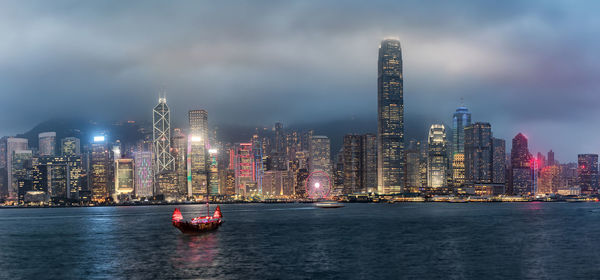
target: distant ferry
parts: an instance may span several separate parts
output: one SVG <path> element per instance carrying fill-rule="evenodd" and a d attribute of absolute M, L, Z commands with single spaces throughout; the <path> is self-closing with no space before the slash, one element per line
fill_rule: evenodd
<path fill-rule="evenodd" d="M 315 203 L 315 206 L 321 208 L 339 208 L 344 207 L 344 204 L 334 201 L 323 201 Z"/>
<path fill-rule="evenodd" d="M 210 231 L 218 229 L 222 223 L 222 214 L 219 206 L 217 206 L 212 216 L 211 217 L 208 209 L 207 210 L 207 216 L 202 216 L 194 218 L 190 221 L 183 220 L 183 216 L 178 208 L 175 209 L 172 216 L 172 224 L 182 232 L 185 233 L 201 233 Z M 207 207 L 209 207 L 207 203 Z"/>

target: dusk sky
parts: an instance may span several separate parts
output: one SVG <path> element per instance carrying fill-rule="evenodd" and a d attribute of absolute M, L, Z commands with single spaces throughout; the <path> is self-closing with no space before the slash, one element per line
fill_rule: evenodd
<path fill-rule="evenodd" d="M 373 121 L 372 133 L 376 131 L 377 59 L 379 41 L 386 37 L 398 37 L 402 43 L 404 66 L 404 92 L 408 136 L 423 137 L 432 122 L 442 122 L 451 126 L 451 118 L 462 97 L 476 121 L 490 122 L 495 136 L 510 141 L 520 131 L 529 138 L 531 152 L 553 150 L 560 161 L 576 161 L 576 153 L 600 153 L 599 107 L 600 73 L 599 1 L 371 1 L 129 1 L 3 1 L 0 10 L 0 102 L 1 135 L 11 135 L 27 131 L 40 122 L 53 118 L 69 118 L 111 120 L 151 120 L 151 110 L 157 101 L 159 88 L 165 87 L 174 122 L 184 124 L 188 109 L 207 109 L 211 124 L 269 125 L 277 121 L 292 124 L 356 119 Z"/>

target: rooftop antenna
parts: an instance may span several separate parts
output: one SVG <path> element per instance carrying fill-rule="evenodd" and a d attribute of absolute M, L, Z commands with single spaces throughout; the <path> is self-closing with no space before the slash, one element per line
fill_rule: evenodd
<path fill-rule="evenodd" d="M 460 105 L 461 107 L 465 107 L 464 100 L 464 98 L 462 97 L 460 97 Z"/>

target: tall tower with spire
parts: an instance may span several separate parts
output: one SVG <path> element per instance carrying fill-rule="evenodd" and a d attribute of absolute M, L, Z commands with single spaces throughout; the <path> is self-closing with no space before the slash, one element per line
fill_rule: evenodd
<path fill-rule="evenodd" d="M 171 137 L 170 126 L 170 112 L 166 100 L 165 92 L 163 90 L 158 103 L 153 110 L 153 150 L 154 156 L 153 161 L 155 174 L 157 175 L 166 171 L 172 171 L 174 166 L 174 159 L 170 152 L 170 141 Z"/>
<path fill-rule="evenodd" d="M 379 49 L 378 68 L 378 109 L 377 158 L 378 188 L 379 193 L 386 194 L 400 193 L 404 191 L 405 170 L 404 147 L 404 114 L 403 91 L 403 79 L 402 56 L 400 41 L 396 39 L 386 39 L 381 42 Z"/>
<path fill-rule="evenodd" d="M 451 147 L 452 151 L 452 173 L 453 185 L 456 187 L 460 187 L 465 181 L 465 150 L 464 146 L 465 142 L 465 127 L 471 125 L 471 114 L 467 108 L 467 107 L 462 104 L 461 105 L 456 111 L 453 116 L 452 139 L 452 143 Z M 460 102 L 462 103 L 462 97 Z"/>

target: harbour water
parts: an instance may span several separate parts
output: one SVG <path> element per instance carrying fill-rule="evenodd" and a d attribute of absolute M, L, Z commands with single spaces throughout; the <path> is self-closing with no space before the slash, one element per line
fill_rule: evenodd
<path fill-rule="evenodd" d="M 600 203 L 460 203 L 347 204 L 343 209 L 320 209 L 308 204 L 234 204 L 221 206 L 225 223 L 218 231 L 198 236 L 183 235 L 169 223 L 174 206 L 11 209 L 0 209 L 0 279 L 69 279 L 74 278 L 123 279 L 175 279 L 179 278 L 226 279 L 501 279 L 591 279 L 600 276 Z M 180 206 L 185 218 L 204 213 L 204 205 Z"/>

